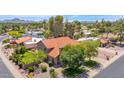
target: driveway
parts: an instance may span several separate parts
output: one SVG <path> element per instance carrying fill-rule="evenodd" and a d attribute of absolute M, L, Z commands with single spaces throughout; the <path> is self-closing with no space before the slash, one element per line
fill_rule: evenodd
<path fill-rule="evenodd" d="M 124 55 L 118 59 L 113 63 L 105 69 L 103 70 L 93 78 L 124 78 Z"/>
<path fill-rule="evenodd" d="M 14 78 L 14 77 L 5 65 L 1 59 L 0 60 L 0 78 Z"/>

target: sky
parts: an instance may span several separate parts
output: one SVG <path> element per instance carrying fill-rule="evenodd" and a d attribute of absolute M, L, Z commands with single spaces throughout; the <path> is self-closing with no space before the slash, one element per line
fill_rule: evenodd
<path fill-rule="evenodd" d="M 64 15 L 64 20 L 68 19 L 66 20 L 71 21 L 75 20 L 84 21 L 93 21 L 105 19 L 106 20 L 113 21 L 117 20 L 121 18 L 124 18 L 124 15 Z M 16 18 L 18 18 L 22 20 L 38 21 L 41 21 L 45 19 L 46 20 L 47 20 L 52 16 L 48 15 L 44 16 L 46 15 L 0 15 L 0 20 L 10 20 Z"/>

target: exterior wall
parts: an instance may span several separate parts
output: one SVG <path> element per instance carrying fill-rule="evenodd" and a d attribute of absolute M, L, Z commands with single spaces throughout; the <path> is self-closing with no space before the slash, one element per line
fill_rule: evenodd
<path fill-rule="evenodd" d="M 58 62 L 58 58 L 53 58 L 49 56 L 48 55 L 48 60 L 54 62 L 54 64 L 57 64 Z"/>
<path fill-rule="evenodd" d="M 37 49 L 37 44 L 24 44 L 25 47 L 29 49 Z"/>
<path fill-rule="evenodd" d="M 34 62 L 34 63 L 23 65 L 22 66 L 23 69 L 26 69 L 31 66 L 38 65 L 39 63 Z"/>
<path fill-rule="evenodd" d="M 37 43 L 37 47 L 40 51 L 40 49 L 46 52 L 47 52 L 46 49 L 46 48 L 42 42 L 40 41 L 41 42 Z"/>
<path fill-rule="evenodd" d="M 44 51 L 44 52 L 48 54 L 52 49 L 47 49 L 43 43 L 42 42 L 38 42 L 40 43 L 37 43 L 37 47 L 40 51 L 40 49 Z M 54 62 L 54 64 L 57 64 L 58 62 L 58 56 L 57 58 L 53 58 L 49 56 L 48 55 L 48 60 Z"/>
<path fill-rule="evenodd" d="M 41 40 L 38 44 L 37 42 L 37 47 L 40 51 L 40 49 L 44 51 L 44 52 L 48 54 L 52 49 L 47 49 L 43 43 L 42 42 Z"/>
<path fill-rule="evenodd" d="M 54 58 L 54 64 L 57 64 L 58 63 L 58 59 L 56 58 Z"/>

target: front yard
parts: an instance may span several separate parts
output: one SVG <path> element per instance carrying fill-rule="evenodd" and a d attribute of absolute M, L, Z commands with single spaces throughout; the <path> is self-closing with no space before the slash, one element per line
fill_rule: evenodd
<path fill-rule="evenodd" d="M 61 60 L 63 65 L 61 66 L 63 67 L 55 68 L 53 62 L 46 62 L 45 59 L 47 58 L 45 53 L 43 51 L 35 50 L 37 49 L 30 50 L 25 48 L 24 46 L 20 45 L 16 47 L 15 46 L 7 45 L 4 47 L 2 49 L 3 52 L 10 61 L 11 62 L 12 60 L 12 63 L 24 77 L 33 78 L 61 78 L 66 77 L 70 78 L 79 77 L 85 78 L 83 77 L 89 77 L 90 73 L 89 75 L 88 72 L 94 70 L 92 69 L 97 69 L 101 68 L 101 61 L 96 60 L 95 62 L 91 55 L 94 55 L 95 59 L 100 59 L 104 60 L 104 64 L 106 62 L 108 62 L 118 54 L 116 53 L 117 51 L 119 55 L 120 51 L 121 53 L 124 49 L 120 47 L 118 47 L 102 48 L 98 48 L 98 54 L 96 50 L 97 45 L 95 43 L 88 41 L 88 43 L 86 42 L 81 43 L 84 45 L 85 43 L 85 46 L 68 46 L 63 49 L 61 54 L 60 57 Z M 109 60 L 108 61 L 107 56 L 109 56 Z"/>

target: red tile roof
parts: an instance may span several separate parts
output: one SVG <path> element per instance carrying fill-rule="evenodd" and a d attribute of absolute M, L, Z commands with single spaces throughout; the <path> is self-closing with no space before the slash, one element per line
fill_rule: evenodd
<path fill-rule="evenodd" d="M 54 58 L 57 58 L 55 57 L 59 56 L 60 52 L 59 48 L 55 47 L 57 48 L 52 49 L 49 53 L 48 55 Z"/>
<path fill-rule="evenodd" d="M 21 38 L 17 40 L 14 41 L 18 44 L 20 44 L 32 39 L 32 37 L 24 37 L 22 38 Z"/>
<path fill-rule="evenodd" d="M 109 40 L 105 38 L 101 38 L 100 41 L 102 44 L 106 44 L 110 41 Z"/>
<path fill-rule="evenodd" d="M 46 48 L 51 49 L 49 48 L 54 48 L 47 54 L 50 56 L 54 58 L 57 58 L 55 57 L 59 56 L 60 52 L 59 48 L 62 48 L 67 45 L 75 45 L 79 44 L 79 42 L 68 37 L 58 37 L 60 38 L 48 39 L 42 41 L 43 43 L 46 47 Z"/>
<path fill-rule="evenodd" d="M 49 49 L 49 48 L 53 48 L 56 47 L 61 48 L 67 45 L 74 45 L 79 44 L 79 42 L 68 37 L 58 37 L 60 38 L 48 39 L 42 41 L 45 46 Z"/>

